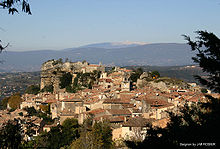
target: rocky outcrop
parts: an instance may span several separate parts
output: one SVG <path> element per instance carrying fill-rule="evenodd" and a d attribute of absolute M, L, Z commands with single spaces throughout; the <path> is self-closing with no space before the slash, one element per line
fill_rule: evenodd
<path fill-rule="evenodd" d="M 59 86 L 60 82 L 60 78 L 63 74 L 68 72 L 73 75 L 73 80 L 74 78 L 78 72 L 86 73 L 96 71 L 94 70 L 103 72 L 105 71 L 105 67 L 103 65 L 99 64 L 100 65 L 89 64 L 89 63 L 85 61 L 81 62 L 62 62 L 62 60 L 60 59 L 58 60 L 49 60 L 46 62 L 42 64 L 41 71 L 41 82 L 40 89 L 42 89 L 46 86 L 52 85 L 55 93 L 56 92 L 59 91 L 60 87 Z"/>
<path fill-rule="evenodd" d="M 137 85 L 136 83 L 137 88 L 142 88 L 148 84 L 150 80 L 151 81 L 152 80 L 150 74 L 147 72 L 143 72 L 143 74 L 139 77 L 141 78 L 137 79 Z"/>

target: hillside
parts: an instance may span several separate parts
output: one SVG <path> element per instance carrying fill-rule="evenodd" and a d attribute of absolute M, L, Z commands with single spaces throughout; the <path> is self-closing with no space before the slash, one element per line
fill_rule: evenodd
<path fill-rule="evenodd" d="M 0 53 L 0 59 L 6 62 L 2 63 L 4 64 L 0 64 L 0 70 L 5 71 L 39 71 L 42 63 L 50 59 L 56 59 L 63 58 L 63 59 L 67 58 L 72 61 L 79 61 L 86 60 L 91 63 L 97 63 L 101 62 L 108 66 L 112 66 L 116 65 L 121 66 L 147 65 L 152 66 L 170 66 L 187 65 L 192 64 L 191 56 L 192 58 L 193 54 L 191 51 L 189 46 L 185 44 L 169 43 L 157 43 L 159 44 L 154 44 L 138 45 L 133 47 L 119 48 L 114 48 L 110 49 L 93 47 L 89 47 L 71 48 L 57 51 L 53 50 L 30 51 L 22 52 L 18 52 L 8 51 Z"/>
<path fill-rule="evenodd" d="M 197 82 L 194 77 L 196 75 L 206 75 L 202 70 L 200 67 L 191 65 L 192 66 L 126 66 L 126 68 L 132 69 L 136 69 L 140 67 L 145 71 L 158 71 L 162 77 L 168 77 L 175 78 L 183 80 L 187 82 Z"/>

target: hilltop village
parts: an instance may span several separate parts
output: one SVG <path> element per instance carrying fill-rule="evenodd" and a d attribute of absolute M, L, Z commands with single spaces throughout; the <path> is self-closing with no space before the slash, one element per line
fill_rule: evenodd
<path fill-rule="evenodd" d="M 41 80 L 40 89 L 41 91 L 36 94 L 23 94 L 21 102 L 16 110 L 9 112 L 12 106 L 8 102 L 7 109 L 0 112 L 0 125 L 11 119 L 20 119 L 25 133 L 27 130 L 27 122 L 30 122 L 34 124 L 33 128 L 34 132 L 32 135 L 24 133 L 26 140 L 30 140 L 33 136 L 37 136 L 43 131 L 50 131 L 52 127 L 62 124 L 67 118 L 76 118 L 81 125 L 89 116 L 94 121 L 107 121 L 111 124 L 112 134 L 112 140 L 116 142 L 120 140 L 144 140 L 146 133 L 148 124 L 154 126 L 165 128 L 169 118 L 167 111 L 177 112 L 186 104 L 190 105 L 200 102 L 204 102 L 207 100 L 201 91 L 201 87 L 194 83 L 189 83 L 165 77 L 160 77 L 158 73 L 148 72 L 141 72 L 141 70 L 129 70 L 125 68 L 115 67 L 108 70 L 101 64 L 90 64 L 86 61 L 80 62 L 63 62 L 60 60 L 50 60 L 41 65 Z M 47 123 L 42 118 L 35 116 L 28 116 L 27 108 L 33 108 L 44 113 L 55 121 Z"/>

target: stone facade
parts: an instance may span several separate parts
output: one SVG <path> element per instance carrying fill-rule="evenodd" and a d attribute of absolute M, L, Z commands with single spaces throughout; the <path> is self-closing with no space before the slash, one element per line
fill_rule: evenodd
<path fill-rule="evenodd" d="M 40 89 L 42 89 L 46 86 L 53 85 L 54 89 L 54 92 L 58 92 L 60 88 L 59 89 L 60 77 L 66 72 L 70 72 L 73 76 L 73 81 L 77 73 L 80 72 L 85 73 L 89 73 L 95 71 L 99 71 L 104 72 L 105 70 L 105 66 L 100 64 L 99 65 L 89 64 L 89 63 L 85 61 L 81 62 L 66 62 L 64 63 L 57 60 L 50 60 L 42 64 L 41 71 L 41 84 Z"/>

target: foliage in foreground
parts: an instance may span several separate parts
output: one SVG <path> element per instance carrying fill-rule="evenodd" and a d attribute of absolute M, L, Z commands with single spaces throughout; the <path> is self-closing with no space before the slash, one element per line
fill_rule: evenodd
<path fill-rule="evenodd" d="M 9 120 L 11 121 L 6 122 L 8 123 L 3 124 L 2 128 L 0 128 L 0 148 L 7 148 L 12 149 L 17 148 L 21 145 L 22 137 L 22 131 L 21 126 L 18 122 L 17 120 L 13 121 Z"/>
<path fill-rule="evenodd" d="M 199 103 L 196 105 L 190 107 L 186 106 L 181 110 L 179 114 L 170 113 L 170 121 L 165 129 L 157 128 L 152 128 L 151 126 L 147 133 L 147 135 L 144 141 L 136 143 L 134 142 L 126 142 L 130 148 L 143 148 L 147 147 L 168 146 L 177 147 L 181 146 L 181 143 L 193 143 L 197 145 L 202 142 L 203 143 L 211 143 L 214 147 L 220 140 L 219 136 L 220 128 L 220 115 L 219 117 L 220 109 L 220 100 L 207 95 L 205 96 L 210 100 L 206 103 Z M 199 53 L 193 58 L 194 62 L 198 63 L 203 70 L 205 72 L 209 74 L 207 78 L 204 78 L 200 76 L 196 76 L 200 83 L 220 94 L 220 39 L 212 33 L 204 31 L 197 31 L 198 37 L 197 36 L 198 41 L 191 41 L 190 37 L 186 36 L 185 37 L 191 47 L 193 51 L 197 51 Z"/>
<path fill-rule="evenodd" d="M 71 142 L 79 137 L 79 131 L 78 133 L 79 126 L 78 122 L 76 119 L 72 119 L 68 118 L 62 123 L 64 124 L 53 127 L 52 128 L 49 132 L 43 132 L 38 136 L 34 138 L 34 140 L 27 142 L 24 144 L 22 145 L 27 148 L 29 147 L 34 148 L 48 148 L 55 149 L 63 147 L 68 147 L 71 143 Z"/>
<path fill-rule="evenodd" d="M 108 122 L 95 122 L 92 126 L 92 124 L 90 120 L 86 120 L 88 121 L 85 121 L 80 130 L 80 137 L 71 144 L 70 148 L 73 149 L 77 148 L 84 149 L 107 149 L 114 148 L 113 142 L 112 139 L 112 131 Z"/>

